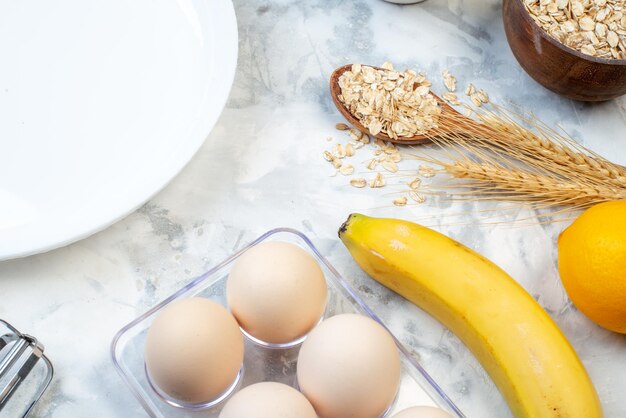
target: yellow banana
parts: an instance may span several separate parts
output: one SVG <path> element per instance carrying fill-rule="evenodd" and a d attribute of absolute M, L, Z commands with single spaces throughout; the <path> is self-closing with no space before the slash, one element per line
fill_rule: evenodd
<path fill-rule="evenodd" d="M 470 249 L 440 233 L 410 222 L 393 219 L 372 218 L 353 213 L 339 230 L 339 236 L 357 262 L 371 277 L 409 300 L 432 315 L 457 335 L 471 350 L 489 374 L 507 401 L 514 416 L 518 418 L 602 418 L 602 411 L 597 394 L 584 368 L 575 352 L 557 326 L 547 314 L 522 287 L 496 265 Z"/>

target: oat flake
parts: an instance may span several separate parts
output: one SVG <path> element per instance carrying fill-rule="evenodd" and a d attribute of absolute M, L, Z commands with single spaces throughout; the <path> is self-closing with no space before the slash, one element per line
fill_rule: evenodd
<path fill-rule="evenodd" d="M 421 179 L 417 178 L 416 178 L 410 182 L 408 184 L 410 188 L 414 190 L 419 188 L 421 185 Z"/>
<path fill-rule="evenodd" d="M 375 177 L 370 181 L 370 187 L 373 188 L 380 188 L 385 186 L 386 184 L 385 180 L 381 173 L 377 173 Z"/>
<path fill-rule="evenodd" d="M 410 193 L 409 191 L 409 197 L 414 201 L 419 204 L 424 203 L 426 199 L 425 198 L 424 196 L 420 194 L 415 191 L 411 191 Z"/>
<path fill-rule="evenodd" d="M 340 173 L 345 176 L 353 174 L 354 170 L 354 167 L 350 164 L 345 164 L 341 166 L 339 170 Z"/>
<path fill-rule="evenodd" d="M 408 201 L 407 197 L 403 197 L 405 196 L 398 198 L 393 200 L 393 204 L 396 206 L 404 206 L 406 205 Z"/>
<path fill-rule="evenodd" d="M 394 173 L 398 171 L 398 169 L 397 164 L 392 161 L 384 161 L 382 164 L 383 168 L 388 171 L 392 173 Z"/>
<path fill-rule="evenodd" d="M 357 188 L 362 188 L 366 186 L 367 185 L 367 181 L 365 179 L 361 178 L 354 178 L 350 180 L 350 185 Z"/>

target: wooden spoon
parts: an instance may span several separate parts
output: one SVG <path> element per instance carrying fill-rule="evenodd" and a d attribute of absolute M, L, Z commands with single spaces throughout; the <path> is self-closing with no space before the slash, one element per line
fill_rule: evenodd
<path fill-rule="evenodd" d="M 463 134 L 457 130 L 459 129 L 446 126 L 446 120 L 449 121 L 462 119 L 467 128 L 466 132 L 479 130 L 483 128 L 473 120 L 462 115 L 438 96 L 431 92 L 432 96 L 437 100 L 442 111 L 439 118 L 439 127 L 430 135 L 428 133 L 412 136 L 414 137 L 401 137 L 397 139 L 390 138 L 387 134 L 381 132 L 373 136 L 376 138 L 398 144 L 421 144 L 430 142 L 430 138 L 449 133 Z M 347 107 L 343 104 L 339 98 L 341 91 L 338 80 L 343 73 L 351 69 L 352 64 L 348 64 L 335 69 L 331 75 L 330 80 L 330 90 L 331 96 L 335 105 L 339 111 L 349 123 L 362 132 L 369 135 L 369 130 L 364 126 L 360 122 L 355 116 L 351 114 Z M 372 68 L 379 70 L 384 70 L 381 68 L 372 66 Z"/>

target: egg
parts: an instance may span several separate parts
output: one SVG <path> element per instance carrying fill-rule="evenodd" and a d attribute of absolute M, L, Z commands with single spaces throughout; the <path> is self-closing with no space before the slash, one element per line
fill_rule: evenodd
<path fill-rule="evenodd" d="M 384 327 L 368 317 L 356 314 L 340 314 L 325 320 L 311 332 L 301 347 L 297 365 L 297 381 L 302 392 L 309 400 L 321 418 L 380 418 L 393 402 L 399 388 L 401 369 L 399 351 L 393 339 Z"/>
<path fill-rule="evenodd" d="M 453 418 L 450 414 L 440 409 L 435 407 L 425 406 L 416 406 L 404 410 L 392 416 L 391 418 Z"/>
<path fill-rule="evenodd" d="M 284 344 L 297 340 L 306 335 L 320 320 L 326 307 L 327 289 L 324 274 L 316 261 L 308 252 L 294 244 L 278 241 L 263 242 L 245 252 L 234 265 L 229 274 L 226 291 L 229 308 L 245 332 L 263 342 L 273 344 Z"/>
<path fill-rule="evenodd" d="M 171 398 L 192 404 L 206 403 L 219 397 L 235 382 L 243 361 L 244 349 L 243 336 L 235 319 L 224 306 L 205 298 L 195 297 L 175 301 L 162 310 L 154 320 L 148 331 L 145 346 L 145 362 L 150 380 L 157 388 Z"/>
<path fill-rule="evenodd" d="M 226 404 L 220 414 L 218 418 L 317 418 L 317 414 L 307 399 L 300 392 L 293 388 L 282 383 L 270 382 L 263 382 L 248 386 L 235 394 Z"/>

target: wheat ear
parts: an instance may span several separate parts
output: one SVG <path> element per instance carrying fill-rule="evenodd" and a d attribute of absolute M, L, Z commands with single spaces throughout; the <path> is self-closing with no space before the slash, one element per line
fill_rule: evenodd
<path fill-rule="evenodd" d="M 536 208 L 562 207 L 559 212 L 585 208 L 605 201 L 626 199 L 626 168 L 613 163 L 580 145 L 570 138 L 548 127 L 532 116 L 525 117 L 497 107 L 498 112 L 483 110 L 476 112 L 478 123 L 468 123 L 467 119 L 459 114 L 449 113 L 441 123 L 444 128 L 433 131 L 433 142 L 446 154 L 449 161 L 417 155 L 413 157 L 440 167 L 441 171 L 448 173 L 455 179 L 440 188 L 461 190 L 452 192 L 453 196 L 474 200 L 506 200 L 531 203 Z"/>
<path fill-rule="evenodd" d="M 509 200 L 531 200 L 558 205 L 566 204 L 582 208 L 606 201 L 626 199 L 626 190 L 597 184 L 589 184 L 579 181 L 560 180 L 553 177 L 521 170 L 506 169 L 493 164 L 472 162 L 468 160 L 449 162 L 438 161 L 444 171 L 459 179 L 465 179 L 476 180 L 472 183 L 467 183 L 465 187 L 469 186 L 479 195 L 497 194 Z"/>

